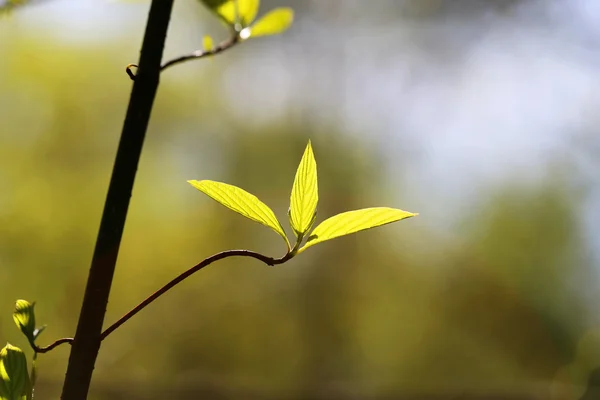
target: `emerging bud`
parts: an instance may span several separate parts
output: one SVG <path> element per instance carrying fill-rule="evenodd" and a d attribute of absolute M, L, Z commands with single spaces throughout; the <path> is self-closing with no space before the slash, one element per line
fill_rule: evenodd
<path fill-rule="evenodd" d="M 35 339 L 35 333 L 36 329 L 35 324 L 35 320 L 34 307 L 35 303 L 30 303 L 25 300 L 17 300 L 15 310 L 13 313 L 13 318 L 17 326 L 32 344 Z"/>

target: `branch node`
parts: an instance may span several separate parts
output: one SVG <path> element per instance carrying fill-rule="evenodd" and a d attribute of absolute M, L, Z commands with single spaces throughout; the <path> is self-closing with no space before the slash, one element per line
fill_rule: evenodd
<path fill-rule="evenodd" d="M 128 64 L 126 68 L 126 72 L 132 81 L 136 81 L 135 80 L 136 75 L 133 73 L 131 69 L 134 68 L 138 69 L 138 65 L 134 64 Z"/>

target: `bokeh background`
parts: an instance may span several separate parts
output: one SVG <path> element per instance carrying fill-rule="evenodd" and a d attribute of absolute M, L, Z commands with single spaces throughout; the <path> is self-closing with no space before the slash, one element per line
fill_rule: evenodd
<path fill-rule="evenodd" d="M 263 0 L 261 11 L 287 4 L 296 10 L 295 26 L 282 36 L 252 40 L 213 59 L 187 63 L 163 73 L 133 196 L 106 320 L 108 325 L 169 279 L 214 252 L 243 247 L 279 257 L 286 248 L 276 234 L 225 209 L 188 185 L 187 179 L 213 179 L 239 185 L 268 203 L 284 223 L 295 170 L 308 139 L 313 140 L 320 176 L 319 221 L 335 213 L 356 208 L 385 205 L 420 213 L 419 217 L 318 245 L 287 264 L 272 269 L 249 259 L 225 260 L 198 273 L 133 319 L 105 341 L 97 365 L 90 399 L 536 399 L 575 400 L 583 393 L 589 373 L 600 365 L 600 234 L 600 138 L 600 3 L 590 0 Z M 137 62 L 149 1 L 44 0 L 0 18 L 0 339 L 27 348 L 10 315 L 16 298 L 35 299 L 38 322 L 48 324 L 40 343 L 73 334 L 119 135 L 131 87 L 123 66 Z M 192 0 L 177 0 L 165 52 L 165 60 L 198 48 L 205 33 L 224 40 L 228 34 L 200 3 Z M 67 345 L 40 357 L 36 399 L 58 399 L 69 351 Z"/>

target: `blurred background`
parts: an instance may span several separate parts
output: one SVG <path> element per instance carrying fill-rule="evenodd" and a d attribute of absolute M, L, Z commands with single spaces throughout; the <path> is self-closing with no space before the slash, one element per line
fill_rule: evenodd
<path fill-rule="evenodd" d="M 582 396 L 590 371 L 600 366 L 600 174 L 598 126 L 600 122 L 600 3 L 592 0 L 263 0 L 261 14 L 276 6 L 291 6 L 297 11 L 294 26 L 282 36 L 252 40 L 210 60 L 190 62 L 163 73 L 136 182 L 106 320 L 107 326 L 168 280 L 216 251 L 244 247 L 277 257 L 286 248 L 275 233 L 224 208 L 187 184 L 187 179 L 212 179 L 239 185 L 268 203 L 286 226 L 291 183 L 307 140 L 312 140 L 319 169 L 320 195 L 318 222 L 335 213 L 363 207 L 392 206 L 421 214 L 411 219 L 316 246 L 290 262 L 272 269 L 252 259 L 225 260 L 201 271 L 134 318 L 105 341 L 97 363 L 90 399 L 353 399 L 533 399 L 574 400 Z M 123 67 L 137 62 L 149 1 L 44 0 L 0 18 L 0 339 L 27 348 L 10 315 L 17 297 L 36 302 L 37 322 L 49 324 L 40 341 L 41 345 L 74 333 L 110 173 L 131 87 Z M 165 52 L 166 60 L 200 47 L 204 33 L 225 40 L 228 32 L 195 0 L 177 0 Z M 66 345 L 40 357 L 36 399 L 58 399 L 70 349 Z"/>

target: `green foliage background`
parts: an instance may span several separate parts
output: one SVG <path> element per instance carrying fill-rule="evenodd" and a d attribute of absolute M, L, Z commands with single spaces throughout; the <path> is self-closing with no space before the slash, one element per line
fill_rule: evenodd
<path fill-rule="evenodd" d="M 252 260 L 226 260 L 206 269 L 151 306 L 105 341 L 96 369 L 91 399 L 237 399 L 398 398 L 401 394 L 516 393 L 548 395 L 560 370 L 568 383 L 579 383 L 597 360 L 581 361 L 575 373 L 563 372 L 582 352 L 580 338 L 590 336 L 588 299 L 595 298 L 595 275 L 579 227 L 580 200 L 548 166 L 548 175 L 536 185 L 524 184 L 517 179 L 489 184 L 489 189 L 478 194 L 478 208 L 462 213 L 450 239 L 426 224 L 427 209 L 410 198 L 410 186 L 400 183 L 409 170 L 399 172 L 393 182 L 385 178 L 379 150 L 345 133 L 343 128 L 292 118 L 260 123 L 237 120 L 214 82 L 232 57 L 227 55 L 194 66 L 186 81 L 164 74 L 138 175 L 107 316 L 109 324 L 174 275 L 216 251 L 244 247 L 278 257 L 286 250 L 275 234 L 222 208 L 189 186 L 187 179 L 215 179 L 244 187 L 272 207 L 281 221 L 285 221 L 291 183 L 307 138 L 311 138 L 319 165 L 320 219 L 339 212 L 375 205 L 388 205 L 421 213 L 419 218 L 319 245 L 279 268 L 268 268 Z M 37 322 L 50 324 L 39 343 L 73 334 L 130 85 L 122 69 L 137 53 L 137 40 L 70 44 L 22 29 L 16 19 L 0 24 L 0 60 L 0 311 L 0 339 L 28 348 L 12 321 L 11 310 L 17 297 L 36 301 Z M 57 398 L 69 351 L 65 346 L 39 358 L 37 399 Z M 239 57 L 254 57 L 247 48 Z M 597 346 L 592 338 L 585 346 Z"/>

